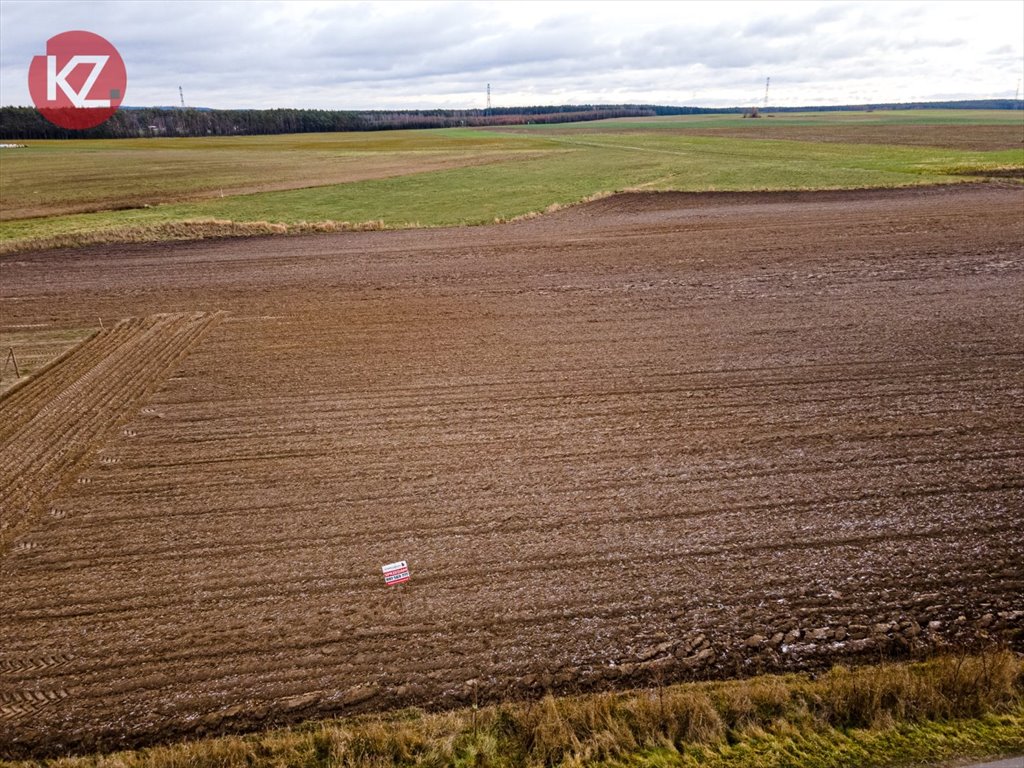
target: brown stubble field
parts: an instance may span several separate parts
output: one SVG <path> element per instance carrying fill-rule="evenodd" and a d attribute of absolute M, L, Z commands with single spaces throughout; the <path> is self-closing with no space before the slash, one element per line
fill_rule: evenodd
<path fill-rule="evenodd" d="M 677 128 L 671 127 L 658 129 L 661 135 L 721 137 L 831 143 L 932 147 L 984 151 L 1018 149 L 1024 144 L 1024 124 L 1019 122 L 989 125 L 971 125 L 968 130 L 962 125 L 904 124 L 900 125 L 847 122 L 841 124 L 825 122 L 808 125 L 794 125 L 782 115 L 778 121 L 770 118 L 743 121 L 740 125 L 702 125 L 698 123 Z M 649 132 L 650 127 L 630 126 L 628 119 L 618 121 L 612 120 L 601 124 L 596 131 L 603 133 L 622 133 L 643 135 Z M 559 128 L 560 134 L 595 132 L 594 128 L 586 126 Z"/>
<path fill-rule="evenodd" d="M 774 112 L 770 110 L 758 119 L 745 119 L 734 116 L 713 115 L 680 117 L 670 116 L 638 121 L 634 118 L 619 118 L 592 124 L 573 124 L 558 126 L 554 131 L 560 136 L 586 133 L 648 135 L 652 130 L 662 136 L 701 136 L 864 145 L 910 146 L 982 151 L 1020 149 L 1024 144 L 1024 122 L 1012 112 L 975 112 L 965 121 L 963 112 L 951 110 L 896 110 L 832 113 L 827 112 L 809 113 Z M 505 131 L 537 135 L 537 128 L 513 128 Z"/>
<path fill-rule="evenodd" d="M 86 340 L 72 355 L 1 400 L 4 551 L 0 555 L 0 754 L 39 754 L 236 729 L 324 714 L 413 705 L 440 706 L 600 687 L 828 666 L 835 661 L 1002 639 L 1020 648 L 1024 618 L 1024 308 L 1024 189 L 1009 184 L 876 192 L 621 195 L 537 219 L 494 227 L 105 247 L 1 256 L 0 324 L 80 328 L 95 316 L 127 320 Z M 407 558 L 414 577 L 400 599 L 382 585 L 380 564 Z"/>

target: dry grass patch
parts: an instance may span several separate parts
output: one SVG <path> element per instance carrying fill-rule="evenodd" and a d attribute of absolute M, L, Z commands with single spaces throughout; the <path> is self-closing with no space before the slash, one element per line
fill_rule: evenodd
<path fill-rule="evenodd" d="M 207 219 L 190 219 L 76 232 L 0 243 L 0 255 L 11 253 L 116 243 L 135 243 L 200 240 L 232 237 L 343 232 L 350 231 L 372 231 L 385 229 L 385 223 L 379 219 L 360 222 L 336 221 L 329 220 L 291 223 L 260 221 L 238 221 L 211 218 Z"/>
<path fill-rule="evenodd" d="M 44 762 L 54 768 L 158 768 L 270 766 L 337 766 L 348 768 L 483 766 L 487 767 L 623 765 L 676 766 L 703 765 L 912 765 L 927 760 L 1024 749 L 1024 660 L 1007 650 L 995 650 L 975 655 L 943 656 L 924 663 L 891 663 L 854 669 L 838 667 L 815 680 L 803 675 L 765 676 L 728 682 L 683 684 L 648 690 L 567 697 L 430 714 L 418 710 L 321 722 L 245 736 L 229 736 L 110 754 L 62 758 Z M 13 768 L 27 768 L 28 763 L 8 763 Z"/>

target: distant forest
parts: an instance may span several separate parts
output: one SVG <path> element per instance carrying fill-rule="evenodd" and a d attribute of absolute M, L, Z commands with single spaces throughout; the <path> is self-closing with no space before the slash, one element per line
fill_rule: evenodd
<path fill-rule="evenodd" d="M 36 109 L 29 107 L 0 107 L 0 139 L 133 138 L 159 136 L 257 135 L 299 133 L 519 125 L 534 123 L 562 123 L 624 117 L 745 113 L 746 108 L 709 108 L 644 105 L 564 105 L 560 106 L 521 107 L 463 110 L 441 110 L 349 111 L 302 109 L 238 110 L 167 107 L 121 108 L 103 125 L 83 131 L 73 131 L 61 128 L 45 120 Z M 766 112 L 777 113 L 800 111 L 856 111 L 894 109 L 974 109 L 1021 110 L 1024 101 L 1009 99 L 811 107 L 768 107 Z"/>

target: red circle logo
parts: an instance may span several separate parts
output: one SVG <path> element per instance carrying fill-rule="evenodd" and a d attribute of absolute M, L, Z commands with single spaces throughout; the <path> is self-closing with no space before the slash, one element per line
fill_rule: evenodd
<path fill-rule="evenodd" d="M 87 31 L 68 31 L 55 36 L 46 41 L 46 55 L 33 57 L 28 74 L 29 91 L 36 108 L 48 121 L 66 129 L 81 130 L 97 126 L 110 118 L 122 103 L 127 85 L 127 76 L 124 62 L 115 47 L 103 37 Z"/>

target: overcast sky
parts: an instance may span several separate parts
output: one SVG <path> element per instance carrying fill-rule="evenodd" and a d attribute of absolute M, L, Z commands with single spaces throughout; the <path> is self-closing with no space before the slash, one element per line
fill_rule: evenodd
<path fill-rule="evenodd" d="M 763 102 L 766 77 L 771 77 L 769 103 L 780 106 L 1013 97 L 1024 72 L 1024 0 L 949 2 L 567 2 L 279 2 L 275 0 L 113 0 L 0 0 L 0 104 L 30 105 L 26 76 L 32 56 L 43 54 L 47 38 L 72 28 L 95 32 L 115 44 L 127 64 L 126 105 L 177 105 L 179 84 L 189 105 L 219 108 L 480 108 L 489 82 L 494 106 L 588 103 L 648 103 L 709 106 L 749 105 Z"/>

